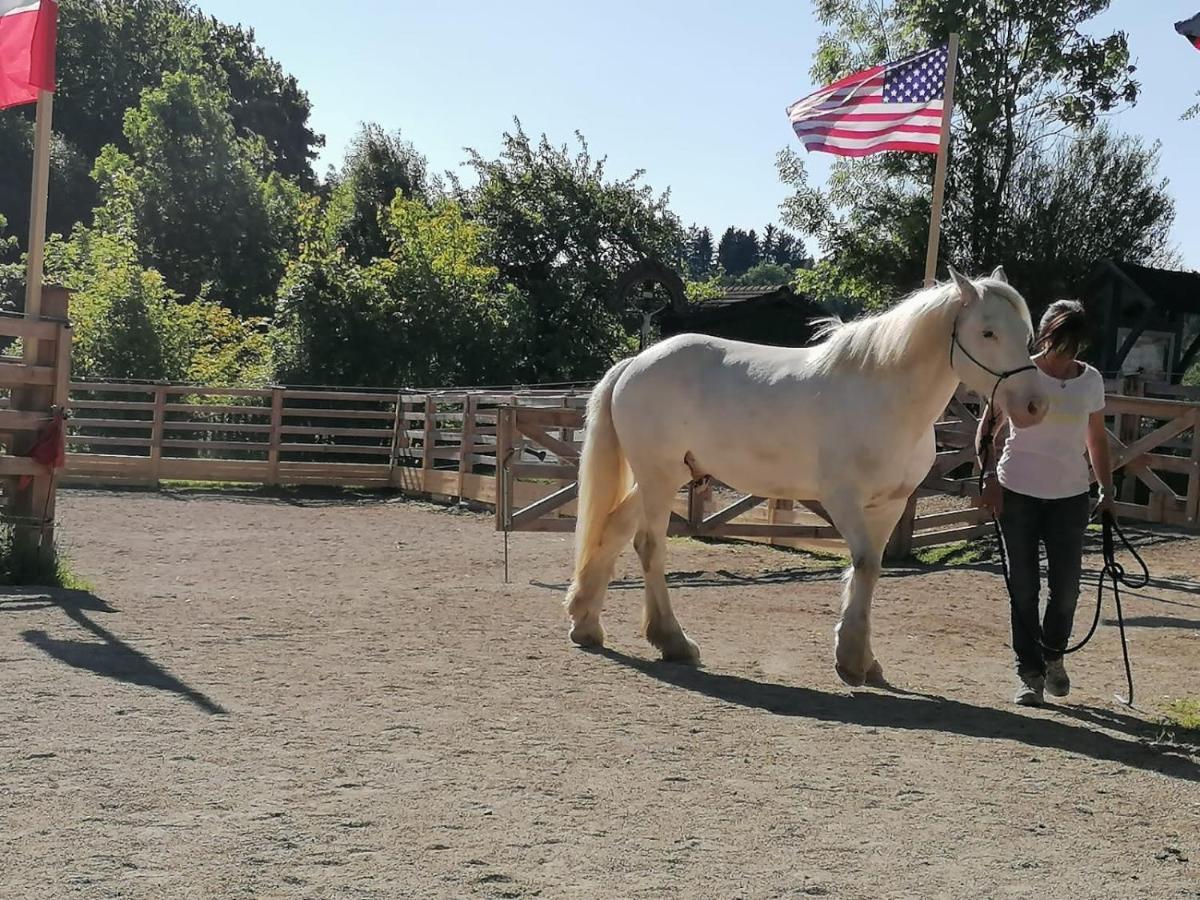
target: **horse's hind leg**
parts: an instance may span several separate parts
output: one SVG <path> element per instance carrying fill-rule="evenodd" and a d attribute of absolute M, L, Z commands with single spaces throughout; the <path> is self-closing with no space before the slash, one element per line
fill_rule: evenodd
<path fill-rule="evenodd" d="M 644 632 L 649 642 L 660 650 L 665 660 L 698 664 L 700 660 L 699 648 L 683 631 L 672 610 L 665 575 L 665 560 L 666 538 L 670 518 L 671 504 L 676 488 L 669 482 L 651 490 L 643 487 L 643 520 L 633 542 L 642 564 L 645 582 Z"/>
<path fill-rule="evenodd" d="M 605 640 L 605 633 L 600 620 L 608 585 L 611 580 L 616 559 L 629 541 L 642 517 L 642 505 L 640 489 L 635 486 L 606 518 L 600 543 L 591 558 L 570 586 L 566 600 L 567 609 L 572 621 L 569 637 L 577 645 L 587 647 L 603 647 Z"/>

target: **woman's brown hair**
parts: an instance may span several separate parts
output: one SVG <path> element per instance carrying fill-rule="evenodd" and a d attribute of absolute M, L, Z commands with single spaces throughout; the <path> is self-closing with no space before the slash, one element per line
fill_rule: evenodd
<path fill-rule="evenodd" d="M 1058 300 L 1050 305 L 1041 318 L 1034 350 L 1075 358 L 1088 347 L 1090 336 L 1090 327 L 1084 307 L 1078 300 Z"/>

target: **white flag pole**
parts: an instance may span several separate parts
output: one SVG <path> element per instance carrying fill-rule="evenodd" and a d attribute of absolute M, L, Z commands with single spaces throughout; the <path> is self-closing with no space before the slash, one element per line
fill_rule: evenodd
<path fill-rule="evenodd" d="M 36 319 L 41 317 L 44 253 L 47 225 L 47 209 L 49 182 L 49 169 L 52 132 L 51 128 L 53 104 L 53 92 L 40 89 L 37 102 L 27 266 L 25 314 L 27 318 Z M 24 343 L 24 358 L 27 363 L 32 361 L 35 342 L 28 339 Z"/>
<path fill-rule="evenodd" d="M 924 283 L 927 288 L 933 285 L 936 275 L 946 176 L 957 62 L 959 37 L 957 33 L 952 33 L 949 37 L 941 136 L 936 163 Z"/>

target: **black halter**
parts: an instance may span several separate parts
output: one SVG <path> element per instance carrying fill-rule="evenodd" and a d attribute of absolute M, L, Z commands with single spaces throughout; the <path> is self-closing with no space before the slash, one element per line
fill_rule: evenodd
<path fill-rule="evenodd" d="M 956 347 L 974 364 L 997 379 L 989 399 L 989 411 L 994 418 L 994 404 L 995 396 L 1002 382 L 1009 377 L 1026 371 L 1038 369 L 1035 364 L 1030 364 L 1002 372 L 998 372 L 976 359 L 966 348 L 957 337 L 958 325 L 958 318 L 956 317 L 952 331 L 949 359 L 952 370 L 954 365 L 954 352 Z"/>

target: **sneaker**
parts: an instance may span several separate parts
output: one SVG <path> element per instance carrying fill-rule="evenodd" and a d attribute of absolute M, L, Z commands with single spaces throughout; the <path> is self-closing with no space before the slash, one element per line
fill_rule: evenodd
<path fill-rule="evenodd" d="M 1045 688 L 1046 692 L 1055 697 L 1064 697 L 1069 694 L 1071 683 L 1062 658 L 1046 662 Z"/>
<path fill-rule="evenodd" d="M 1041 706 L 1043 703 L 1044 677 L 1034 675 L 1021 675 L 1021 685 L 1014 697 L 1014 703 L 1023 706 Z"/>

